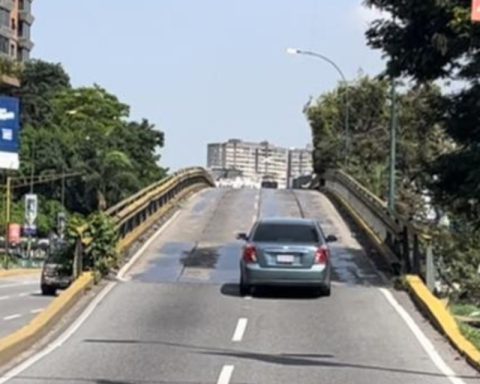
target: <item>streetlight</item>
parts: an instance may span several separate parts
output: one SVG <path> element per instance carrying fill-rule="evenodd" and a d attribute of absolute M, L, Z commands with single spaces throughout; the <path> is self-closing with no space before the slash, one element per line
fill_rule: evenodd
<path fill-rule="evenodd" d="M 347 164 L 350 150 L 350 113 L 349 96 L 348 83 L 346 78 L 343 72 L 340 68 L 334 61 L 327 57 L 321 54 L 311 51 L 307 51 L 301 50 L 294 48 L 287 48 L 286 53 L 292 55 L 302 55 L 311 56 L 325 61 L 334 67 L 335 69 L 340 75 L 342 79 L 345 84 L 345 144 L 345 158 Z"/>

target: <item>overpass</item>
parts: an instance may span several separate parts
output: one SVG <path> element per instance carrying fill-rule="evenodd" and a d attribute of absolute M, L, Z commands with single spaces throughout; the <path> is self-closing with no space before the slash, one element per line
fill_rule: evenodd
<path fill-rule="evenodd" d="M 208 175 L 202 169 L 189 169 L 150 187 L 108 211 L 115 220 L 122 238 L 121 248 L 128 251 L 130 261 L 115 280 L 99 286 L 97 295 L 66 331 L 59 332 L 46 349 L 41 349 L 0 377 L 0 383 L 24 384 L 69 383 L 127 384 L 140 383 L 313 383 L 394 383 L 471 384 L 479 382 L 480 377 L 424 319 L 405 292 L 394 290 L 391 285 L 392 274 L 421 267 L 426 261 L 426 253 L 414 229 L 382 210 L 382 202 L 376 200 L 346 175 L 333 172 L 322 181 L 323 190 L 284 190 L 214 189 Z M 240 297 L 238 289 L 238 262 L 242 244 L 235 240 L 235 233 L 247 231 L 256 219 L 270 216 L 292 216 L 318 219 L 326 233 L 335 234 L 339 240 L 332 248 L 333 277 L 334 283 L 331 297 L 318 297 L 304 291 L 257 289 L 252 296 Z M 374 247 L 366 234 L 345 210 L 346 206 L 354 207 L 370 226 L 371 235 L 383 241 L 380 248 Z"/>

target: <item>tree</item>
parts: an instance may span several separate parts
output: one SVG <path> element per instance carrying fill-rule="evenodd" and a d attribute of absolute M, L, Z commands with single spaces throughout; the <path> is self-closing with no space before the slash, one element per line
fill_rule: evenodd
<path fill-rule="evenodd" d="M 389 161 L 389 127 L 390 113 L 389 84 L 386 80 L 371 78 L 364 76 L 349 85 L 349 90 L 351 121 L 351 148 L 348 164 L 345 164 L 344 151 L 344 134 L 343 115 L 345 110 L 342 96 L 343 86 L 320 97 L 315 105 L 308 110 L 307 115 L 312 127 L 314 146 L 315 171 L 319 173 L 336 166 L 344 167 L 352 175 L 378 196 L 387 197 L 387 172 Z M 404 214 L 411 215 L 418 213 L 423 204 L 422 199 L 429 179 L 426 173 L 431 163 L 447 146 L 448 141 L 441 125 L 437 123 L 439 110 L 442 100 L 439 87 L 427 85 L 402 92 L 398 97 L 399 109 L 398 155 L 397 170 L 399 193 L 404 203 L 398 207 Z"/>
<path fill-rule="evenodd" d="M 431 187 L 435 194 L 437 204 L 447 207 L 452 213 L 463 216 L 476 226 L 480 226 L 480 206 L 478 201 L 480 180 L 479 164 L 480 158 L 480 118 L 478 113 L 480 105 L 480 85 L 478 81 L 480 73 L 480 26 L 470 22 L 471 0 L 428 0 L 420 1 L 408 0 L 400 2 L 393 0 L 367 0 L 366 4 L 388 12 L 392 16 L 375 21 L 367 33 L 368 42 L 373 48 L 382 50 L 387 58 L 388 72 L 394 75 L 409 77 L 419 84 L 424 84 L 436 80 L 461 80 L 464 86 L 461 90 L 445 96 L 443 103 L 444 114 L 439 118 L 454 142 L 454 148 L 439 157 L 430 170 L 433 182 Z"/>
<path fill-rule="evenodd" d="M 57 93 L 71 88 L 69 77 L 60 64 L 54 64 L 38 60 L 32 60 L 26 62 L 23 69 L 20 74 L 21 87 L 17 90 L 14 90 L 14 96 L 20 97 L 22 106 L 22 127 L 30 125 L 36 128 L 43 127 L 49 124 L 54 114 L 52 102 Z"/>
<path fill-rule="evenodd" d="M 36 175 L 59 175 L 63 173 L 80 173 L 79 177 L 66 179 L 64 192 L 61 181 L 35 186 L 35 191 L 46 199 L 60 201 L 64 195 L 66 209 L 86 215 L 98 210 L 102 210 L 165 176 L 165 170 L 158 165 L 160 158 L 157 151 L 164 143 L 164 135 L 145 119 L 140 122 L 129 121 L 129 106 L 119 101 L 117 97 L 99 86 L 75 88 L 70 87 L 68 75 L 64 72 L 62 66 L 38 61 L 27 63 L 22 76 L 24 83 L 17 93 L 22 99 L 24 124 L 21 135 L 20 168 L 19 177 L 23 176 L 22 184 L 27 184 L 32 173 Z M 27 186 L 16 191 L 15 201 L 19 201 L 28 190 Z"/>

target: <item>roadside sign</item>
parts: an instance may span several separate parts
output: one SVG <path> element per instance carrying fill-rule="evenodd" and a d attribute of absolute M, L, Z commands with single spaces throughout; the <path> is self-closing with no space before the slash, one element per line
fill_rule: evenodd
<path fill-rule="evenodd" d="M 38 209 L 38 200 L 37 195 L 33 194 L 29 194 L 25 195 L 25 220 L 26 226 L 30 226 L 29 227 L 33 226 L 37 217 Z"/>
<path fill-rule="evenodd" d="M 480 0 L 472 0 L 472 7 L 471 20 L 474 22 L 480 22 Z"/>
<path fill-rule="evenodd" d="M 18 98 L 0 96 L 0 169 L 4 169 L 19 170 L 19 150 L 20 122 L 19 113 L 20 107 Z"/>
<path fill-rule="evenodd" d="M 21 227 L 19 224 L 11 223 L 10 225 L 9 223 L 8 239 L 10 243 L 14 243 L 16 244 L 20 243 L 21 235 Z"/>
<path fill-rule="evenodd" d="M 23 232 L 25 236 L 27 236 L 31 237 L 36 236 L 37 232 L 37 229 L 35 225 L 26 225 L 25 227 L 24 225 Z"/>

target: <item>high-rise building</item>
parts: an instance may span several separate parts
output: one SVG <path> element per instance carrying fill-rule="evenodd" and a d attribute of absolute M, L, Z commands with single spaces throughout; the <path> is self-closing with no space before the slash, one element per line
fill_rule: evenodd
<path fill-rule="evenodd" d="M 256 143 L 252 142 L 246 142 L 236 139 L 231 139 L 223 143 L 213 143 L 208 145 L 207 163 L 207 167 L 211 169 L 232 169 L 241 171 L 243 176 L 253 180 L 260 180 L 265 177 L 276 180 L 281 188 L 287 186 L 287 180 L 289 172 L 290 174 L 290 180 L 296 177 L 312 173 L 312 148 L 300 149 L 290 149 L 279 147 L 267 142 Z"/>
<path fill-rule="evenodd" d="M 30 59 L 30 53 L 33 48 L 33 43 L 31 39 L 31 29 L 34 19 L 31 10 L 32 0 L 0 0 L 0 57 L 8 58 L 22 62 Z"/>

